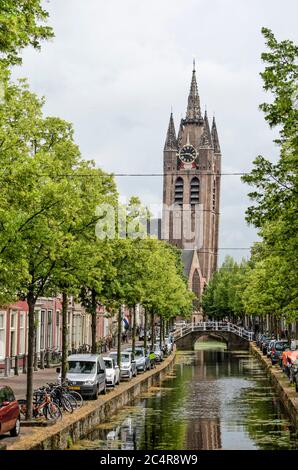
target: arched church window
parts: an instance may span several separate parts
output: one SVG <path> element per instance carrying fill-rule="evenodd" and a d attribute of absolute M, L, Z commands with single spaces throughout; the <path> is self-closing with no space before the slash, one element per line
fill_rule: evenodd
<path fill-rule="evenodd" d="M 212 206 L 214 212 L 216 208 L 216 183 L 214 179 L 213 185 L 213 189 L 212 202 Z"/>
<path fill-rule="evenodd" d="M 194 293 L 196 297 L 196 298 L 194 301 L 194 305 L 197 310 L 199 307 L 200 289 L 200 277 L 198 272 L 197 269 L 196 269 L 193 274 L 192 281 L 192 290 Z"/>
<path fill-rule="evenodd" d="M 198 178 L 196 177 L 195 177 L 191 180 L 190 187 L 190 204 L 192 205 L 199 204 L 200 194 L 200 182 Z"/>
<path fill-rule="evenodd" d="M 184 184 L 183 179 L 180 177 L 176 179 L 175 187 L 174 202 L 177 204 L 181 205 L 183 204 L 183 200 Z"/>

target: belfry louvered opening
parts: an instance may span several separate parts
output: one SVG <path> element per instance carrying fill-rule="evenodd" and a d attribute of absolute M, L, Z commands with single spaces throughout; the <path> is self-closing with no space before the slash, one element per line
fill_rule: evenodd
<path fill-rule="evenodd" d="M 177 178 L 175 185 L 175 189 L 174 202 L 177 204 L 182 205 L 183 203 L 183 198 L 184 184 L 183 179 L 179 177 L 180 178 Z"/>
<path fill-rule="evenodd" d="M 190 189 L 190 204 L 192 205 L 199 204 L 200 196 L 200 182 L 198 178 L 196 177 L 195 177 L 191 180 Z"/>

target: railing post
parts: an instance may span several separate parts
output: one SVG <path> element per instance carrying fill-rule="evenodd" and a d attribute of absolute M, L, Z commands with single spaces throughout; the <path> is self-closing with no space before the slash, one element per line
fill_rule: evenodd
<path fill-rule="evenodd" d="M 40 351 L 40 369 L 44 369 L 45 367 L 45 351 Z"/>
<path fill-rule="evenodd" d="M 14 374 L 16 376 L 20 375 L 19 374 L 19 358 L 16 354 L 15 359 Z"/>
<path fill-rule="evenodd" d="M 27 356 L 25 353 L 23 356 L 23 371 L 22 369 L 23 374 L 26 374 L 27 372 Z"/>
<path fill-rule="evenodd" d="M 230 331 L 230 322 L 228 322 L 228 331 Z"/>
<path fill-rule="evenodd" d="M 50 352 L 48 349 L 45 354 L 45 368 L 50 368 Z"/>
<path fill-rule="evenodd" d="M 180 337 L 182 337 L 182 327 L 180 327 Z"/>
<path fill-rule="evenodd" d="M 203 322 L 203 330 L 206 331 L 206 322 Z"/>
<path fill-rule="evenodd" d="M 215 325 L 215 330 L 218 331 L 218 323 L 216 320 Z"/>

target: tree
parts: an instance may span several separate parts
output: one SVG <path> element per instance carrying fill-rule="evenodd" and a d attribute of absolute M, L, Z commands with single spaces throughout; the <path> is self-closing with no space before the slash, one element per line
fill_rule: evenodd
<path fill-rule="evenodd" d="M 40 49 L 40 44 L 42 40 L 48 40 L 54 36 L 52 28 L 44 25 L 49 16 L 47 11 L 43 8 L 41 0 L 2 0 L 0 8 L 0 59 L 3 64 L 20 64 L 22 61 L 20 54 L 22 49 L 30 45 L 36 49 Z"/>
<path fill-rule="evenodd" d="M 203 293 L 201 302 L 204 314 L 214 318 L 221 319 L 225 317 L 230 317 L 231 319 L 245 315 L 245 311 L 242 298 L 243 292 L 246 285 L 246 278 L 249 267 L 247 262 L 243 259 L 238 265 L 231 256 L 227 256 L 218 271 L 214 273 Z"/>
<path fill-rule="evenodd" d="M 267 312 L 276 317 L 283 315 L 289 322 L 298 319 L 297 296 L 297 273 L 295 267 L 297 260 L 296 254 L 298 246 L 297 231 L 298 227 L 297 218 L 298 196 L 298 110 L 297 106 L 298 88 L 298 67 L 297 63 L 298 47 L 291 41 L 286 40 L 278 42 L 270 30 L 263 27 L 262 31 L 269 50 L 261 55 L 266 64 L 265 70 L 261 74 L 264 84 L 264 89 L 273 95 L 273 101 L 269 103 L 262 103 L 259 108 L 264 111 L 266 120 L 271 127 L 279 127 L 279 138 L 275 140 L 280 149 L 280 157 L 277 163 L 273 163 L 262 156 L 258 156 L 254 163 L 254 167 L 250 174 L 243 177 L 244 181 L 255 188 L 249 195 L 254 204 L 247 209 L 246 220 L 258 228 L 262 241 L 254 246 L 252 260 L 254 267 L 248 278 L 248 284 L 244 292 L 245 306 L 251 311 Z"/>

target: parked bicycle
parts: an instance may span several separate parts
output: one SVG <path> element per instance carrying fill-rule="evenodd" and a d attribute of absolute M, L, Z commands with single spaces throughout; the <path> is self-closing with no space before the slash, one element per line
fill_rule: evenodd
<path fill-rule="evenodd" d="M 53 399 L 51 395 L 45 390 L 40 389 L 35 392 L 33 396 L 32 411 L 32 415 L 34 419 L 43 418 L 47 420 L 56 420 L 62 418 L 62 412 L 59 406 Z M 18 400 L 19 405 L 20 409 L 20 415 L 24 418 L 26 417 L 27 409 L 27 400 Z"/>

